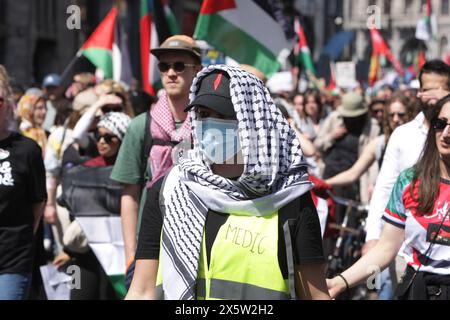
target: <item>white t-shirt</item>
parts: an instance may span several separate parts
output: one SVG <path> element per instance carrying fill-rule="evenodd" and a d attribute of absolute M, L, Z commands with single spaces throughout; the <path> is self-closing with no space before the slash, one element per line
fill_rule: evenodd
<path fill-rule="evenodd" d="M 425 119 L 423 113 L 419 113 L 413 120 L 395 129 L 388 142 L 383 160 L 382 166 L 378 175 L 374 191 L 370 203 L 370 207 L 366 224 L 366 241 L 379 239 L 382 231 L 383 225 L 382 217 L 388 202 L 393 186 L 401 172 L 413 166 L 417 161 L 421 153 L 427 136 L 428 130 L 424 123 Z"/>

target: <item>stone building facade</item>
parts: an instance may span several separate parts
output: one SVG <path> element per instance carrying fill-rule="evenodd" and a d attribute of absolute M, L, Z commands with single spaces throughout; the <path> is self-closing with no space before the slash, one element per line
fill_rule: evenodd
<path fill-rule="evenodd" d="M 132 68 L 136 78 L 140 78 L 139 53 L 139 13 L 140 0 L 0 0 L 0 64 L 4 64 L 16 83 L 26 86 L 36 85 L 40 83 L 45 75 L 49 73 L 61 73 L 74 57 L 77 51 L 114 4 L 119 6 L 121 19 L 125 28 L 132 60 Z M 171 0 L 170 5 L 182 28 L 183 33 L 192 35 L 200 7 L 200 1 L 192 0 Z M 76 5 L 80 8 L 81 28 L 70 30 L 67 26 L 67 21 L 70 16 L 66 9 L 72 5 Z M 93 67 L 88 62 L 81 59 L 74 65 L 74 70 L 85 70 Z"/>
<path fill-rule="evenodd" d="M 356 33 L 356 38 L 353 50 L 353 60 L 358 61 L 367 60 L 370 56 L 370 52 L 371 48 L 369 30 L 367 26 L 368 19 L 372 19 L 373 15 L 378 12 L 380 16 L 381 27 L 380 31 L 390 46 L 394 56 L 400 57 L 401 62 L 405 65 L 409 65 L 411 56 L 407 53 L 416 50 L 419 45 L 425 49 L 427 58 L 442 58 L 449 50 L 448 42 L 450 34 L 450 15 L 449 0 L 432 0 L 432 8 L 436 18 L 438 29 L 438 35 L 436 40 L 425 42 L 416 39 L 415 35 L 417 22 L 425 16 L 425 8 L 426 0 L 344 0 L 344 18 L 343 27 L 347 30 L 354 30 Z"/>

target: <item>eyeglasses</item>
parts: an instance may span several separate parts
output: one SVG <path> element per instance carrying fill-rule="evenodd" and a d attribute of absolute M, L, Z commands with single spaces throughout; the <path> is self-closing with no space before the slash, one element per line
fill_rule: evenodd
<path fill-rule="evenodd" d="M 164 73 L 168 72 L 171 67 L 177 74 L 179 74 L 183 73 L 186 69 L 186 67 L 194 67 L 197 65 L 193 64 L 187 64 L 183 62 L 178 61 L 173 63 L 161 62 L 158 63 L 158 68 L 160 72 Z"/>
<path fill-rule="evenodd" d="M 443 130 L 448 126 L 446 125 L 450 125 L 450 123 L 447 123 L 447 119 L 438 119 L 440 118 L 432 120 L 432 127 L 436 130 Z"/>
<path fill-rule="evenodd" d="M 392 112 L 394 113 L 389 113 L 389 116 L 390 118 L 394 118 L 395 114 L 396 115 L 400 118 L 401 118 L 405 117 L 406 113 Z"/>
<path fill-rule="evenodd" d="M 119 138 L 115 135 L 111 134 L 105 134 L 101 135 L 97 130 L 94 134 L 96 141 L 99 142 L 103 137 L 104 141 L 108 144 L 112 144 L 111 143 L 114 138 L 118 139 Z"/>

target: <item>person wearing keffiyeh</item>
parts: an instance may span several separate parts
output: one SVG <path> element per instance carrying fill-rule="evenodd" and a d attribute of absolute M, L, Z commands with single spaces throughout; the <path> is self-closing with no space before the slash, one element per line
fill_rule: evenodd
<path fill-rule="evenodd" d="M 323 255 L 319 220 L 309 192 L 312 188 L 298 139 L 286 120 L 273 102 L 268 91 L 259 79 L 238 67 L 215 65 L 203 69 L 193 81 L 188 108 L 193 134 L 193 148 L 179 155 L 178 164 L 149 190 L 143 216 L 136 257 L 136 270 L 126 299 L 166 299 L 170 300 L 199 299 L 329 299 L 325 281 L 325 261 Z"/>

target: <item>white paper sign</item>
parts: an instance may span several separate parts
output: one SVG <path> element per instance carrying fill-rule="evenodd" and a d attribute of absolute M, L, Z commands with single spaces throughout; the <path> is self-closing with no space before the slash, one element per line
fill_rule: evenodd
<path fill-rule="evenodd" d="M 358 83 L 356 79 L 356 70 L 355 63 L 353 62 L 337 62 L 335 65 L 335 71 L 336 83 L 337 87 L 345 89 L 351 89 L 358 85 Z"/>
<path fill-rule="evenodd" d="M 49 264 L 40 267 L 40 270 L 46 294 L 48 300 L 70 300 L 70 287 L 69 285 L 72 279 L 71 276 L 67 275 L 64 271 L 57 269 L 53 264 Z"/>

